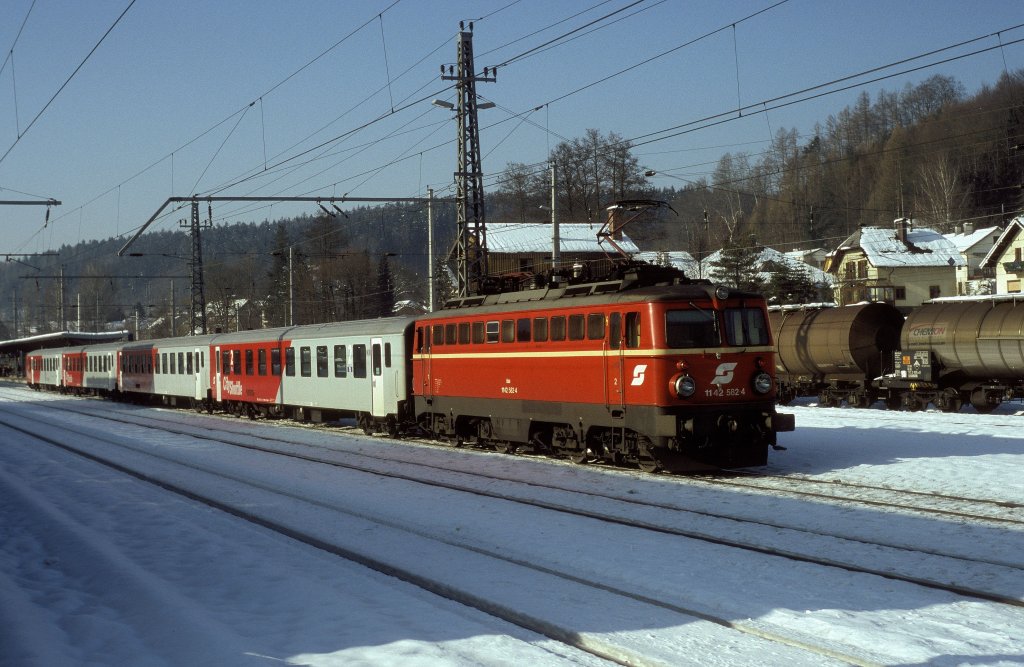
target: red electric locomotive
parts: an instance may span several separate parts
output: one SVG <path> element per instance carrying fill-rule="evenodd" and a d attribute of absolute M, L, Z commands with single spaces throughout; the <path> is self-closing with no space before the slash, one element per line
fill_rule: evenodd
<path fill-rule="evenodd" d="M 446 309 L 417 319 L 413 364 L 416 419 L 423 430 L 458 441 L 490 444 L 500 450 L 528 449 L 565 455 L 580 463 L 592 458 L 639 465 L 640 469 L 682 471 L 766 464 L 768 447 L 776 445 L 776 432 L 793 430 L 793 417 L 775 413 L 774 353 L 764 300 L 761 296 L 677 279 L 652 285 L 629 273 L 619 280 L 472 297 L 450 302 Z"/>

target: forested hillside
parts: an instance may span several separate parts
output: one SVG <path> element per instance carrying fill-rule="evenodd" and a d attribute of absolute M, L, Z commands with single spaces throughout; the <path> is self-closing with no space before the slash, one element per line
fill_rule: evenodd
<path fill-rule="evenodd" d="M 679 216 L 628 230 L 643 250 L 687 250 L 700 258 L 723 246 L 832 247 L 861 225 L 890 225 L 895 217 L 907 216 L 944 232 L 969 221 L 978 226 L 1004 224 L 1024 208 L 1024 72 L 1016 72 L 970 95 L 950 77 L 934 76 L 920 84 L 871 97 L 864 92 L 854 104 L 822 120 L 809 135 L 780 127 L 764 152 L 723 154 L 712 176 L 665 190 L 655 189 L 629 144 L 614 132 L 588 131 L 585 136 L 558 144 L 550 155 L 557 179 L 557 207 L 561 221 L 603 221 L 603 207 L 610 201 L 631 198 L 667 199 Z M 246 328 L 287 323 L 289 247 L 292 251 L 295 323 L 306 323 L 377 316 L 388 312 L 396 299 L 426 300 L 427 251 L 426 210 L 420 206 L 363 207 L 338 217 L 317 216 L 216 227 L 204 231 L 205 287 L 213 326 Z M 0 264 L 0 339 L 60 329 L 62 320 L 86 330 L 98 330 L 108 322 L 126 320 L 159 321 L 149 335 L 169 335 L 172 300 L 177 313 L 175 333 L 187 332 L 190 242 L 178 228 L 145 234 L 130 250 L 138 256 L 116 256 L 125 239 L 90 241 L 54 249 L 56 255 Z M 490 185 L 487 202 L 487 221 L 544 224 L 549 218 L 550 164 L 510 164 Z M 453 205 L 435 207 L 436 256 L 444 256 L 456 231 Z M 263 317 L 242 316 L 236 303 L 241 299 L 259 303 Z"/>

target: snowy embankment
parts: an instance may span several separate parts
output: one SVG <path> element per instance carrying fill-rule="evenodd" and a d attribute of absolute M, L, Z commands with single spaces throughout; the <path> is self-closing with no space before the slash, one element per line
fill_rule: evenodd
<path fill-rule="evenodd" d="M 0 427 L 0 517 L 5 535 L 0 551 L 0 655 L 16 664 L 350 664 L 354 662 L 443 664 L 598 662 L 595 658 L 161 490 Z M 601 640 L 616 640 L 663 664 L 818 664 L 825 658 L 675 613 L 630 612 L 630 602 L 594 589 L 586 599 L 572 599 L 582 591 L 509 565 L 516 560 L 608 583 L 772 633 L 813 640 L 866 663 L 1009 664 L 1024 660 L 1024 610 L 900 583 L 607 524 L 318 465 L 280 460 L 180 435 L 154 438 L 152 431 L 107 423 L 108 434 L 203 468 L 189 472 L 165 462 L 165 473 L 243 506 L 301 522 L 354 548 L 374 550 L 396 562 L 491 593 L 528 614 L 575 615 L 571 626 Z M 772 454 L 771 470 L 1024 503 L 1024 436 L 1014 415 L 912 414 L 797 408 L 798 431 L 784 438 L 789 450 Z M 984 536 L 999 541 L 1002 555 L 1024 545 L 1024 533 L 1011 527 L 981 526 L 732 491 L 698 490 L 680 480 L 436 448 L 393 445 L 442 466 L 476 465 L 535 482 L 555 480 L 597 485 L 644 498 L 715 498 L 717 504 L 785 511 L 789 520 L 807 514 L 817 526 L 837 522 L 892 525 L 890 541 L 914 543 L 914 531 L 969 553 Z M 65 399 L 0 388 L 0 420 L 60 421 L 45 403 Z M 377 449 L 387 442 L 305 431 L 301 436 L 333 443 L 339 451 Z M 233 431 L 282 429 L 232 420 Z M 160 411 L 193 425 L 209 418 Z M 95 424 L 79 416 L 83 442 Z"/>

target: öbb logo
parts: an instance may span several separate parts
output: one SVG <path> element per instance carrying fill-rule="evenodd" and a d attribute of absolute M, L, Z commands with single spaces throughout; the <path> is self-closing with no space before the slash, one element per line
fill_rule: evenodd
<path fill-rule="evenodd" d="M 735 362 L 723 362 L 717 367 L 715 377 L 712 379 L 711 384 L 716 385 L 722 385 L 731 383 L 734 376 L 734 371 L 737 365 Z"/>
<path fill-rule="evenodd" d="M 634 368 L 631 386 L 640 386 L 644 383 L 647 366 L 646 364 L 640 364 Z"/>

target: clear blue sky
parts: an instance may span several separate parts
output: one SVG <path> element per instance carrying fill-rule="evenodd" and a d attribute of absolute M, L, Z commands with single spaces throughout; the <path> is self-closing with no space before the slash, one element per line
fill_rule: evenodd
<path fill-rule="evenodd" d="M 27 127 L 124 10 L 131 0 L 8 0 L 0 6 L 0 57 L 8 59 L 0 75 L 0 172 L 0 200 L 50 197 L 61 200 L 45 229 L 43 207 L 0 207 L 0 252 L 40 252 L 67 243 L 133 233 L 170 196 L 199 194 L 403 197 L 424 195 L 428 184 L 441 194 L 451 185 L 456 163 L 454 115 L 429 104 L 432 97 L 455 98 L 439 76 L 439 65 L 454 62 L 458 20 L 475 20 L 474 43 L 477 69 L 501 63 L 630 4 L 633 0 L 441 0 L 308 0 L 137 0 L 62 92 L 26 132 Z M 635 151 L 644 167 L 692 179 L 710 171 L 723 151 L 762 152 L 774 130 L 794 127 L 803 134 L 854 100 L 859 91 L 895 90 L 938 73 L 954 76 L 971 92 L 1024 65 L 1023 30 L 1024 4 L 1020 0 L 818 1 L 645 0 L 598 24 L 605 27 L 500 67 L 497 83 L 478 83 L 478 94 L 499 106 L 481 113 L 484 172 L 496 175 L 510 162 L 539 163 L 561 139 L 580 137 L 587 128 L 638 138 L 994 33 L 1002 34 L 859 79 L 855 89 L 760 113 L 639 146 Z M 276 205 L 272 208 L 224 204 L 213 209 L 216 223 L 274 218 L 317 208 Z M 865 80 L 1000 45 L 1005 47 L 870 83 Z M 220 187 L 265 169 L 269 172 L 221 192 Z M 154 229 L 171 229 L 184 211 L 156 223 Z M 296 158 L 324 141 L 347 134 L 346 138 Z M 655 184 L 682 185 L 679 181 L 656 176 Z"/>

